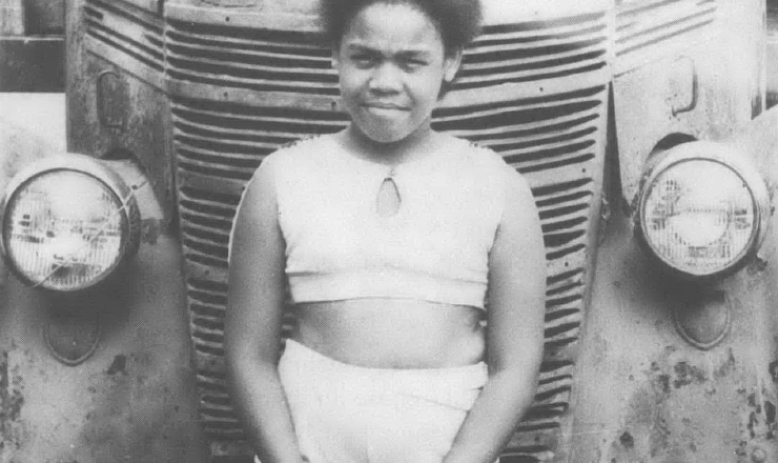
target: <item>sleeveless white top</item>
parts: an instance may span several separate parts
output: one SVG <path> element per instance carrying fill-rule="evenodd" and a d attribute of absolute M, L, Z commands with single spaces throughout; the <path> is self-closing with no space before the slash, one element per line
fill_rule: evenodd
<path fill-rule="evenodd" d="M 443 148 L 425 157 L 392 167 L 358 158 L 344 151 L 332 136 L 319 136 L 281 149 L 266 158 L 259 169 L 271 169 L 277 195 L 279 224 L 286 243 L 286 271 L 294 303 L 377 297 L 414 299 L 484 308 L 487 288 L 489 255 L 504 211 L 508 184 L 519 175 L 492 151 L 455 138 Z M 376 198 L 384 180 L 390 175 L 399 192 L 400 204 L 397 213 L 386 218 L 378 214 Z"/>

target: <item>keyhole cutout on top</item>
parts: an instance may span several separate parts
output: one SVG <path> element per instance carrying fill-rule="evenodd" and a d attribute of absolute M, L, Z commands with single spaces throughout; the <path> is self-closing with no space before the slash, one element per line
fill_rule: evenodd
<path fill-rule="evenodd" d="M 387 176 L 382 182 L 380 186 L 376 200 L 376 208 L 377 212 L 380 217 L 391 217 L 398 214 L 401 202 L 401 198 L 399 190 L 392 176 Z"/>

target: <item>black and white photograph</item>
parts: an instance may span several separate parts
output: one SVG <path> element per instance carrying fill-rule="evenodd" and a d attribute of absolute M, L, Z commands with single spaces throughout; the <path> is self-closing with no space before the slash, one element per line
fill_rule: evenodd
<path fill-rule="evenodd" d="M 778 224 L 778 0 L 0 0 L 0 463 L 778 463 Z"/>

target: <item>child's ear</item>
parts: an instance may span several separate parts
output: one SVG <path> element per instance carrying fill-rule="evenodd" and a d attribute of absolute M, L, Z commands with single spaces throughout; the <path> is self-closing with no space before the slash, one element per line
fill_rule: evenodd
<path fill-rule="evenodd" d="M 453 53 L 447 53 L 444 59 L 444 80 L 449 83 L 453 81 L 461 65 L 463 53 L 463 51 L 460 47 L 460 49 L 456 49 Z"/>

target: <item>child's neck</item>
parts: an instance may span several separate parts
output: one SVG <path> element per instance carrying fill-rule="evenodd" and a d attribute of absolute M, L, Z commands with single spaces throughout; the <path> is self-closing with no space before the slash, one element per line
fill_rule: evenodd
<path fill-rule="evenodd" d="M 400 140 L 389 142 L 379 142 L 369 137 L 352 124 L 343 134 L 345 139 L 345 146 L 352 151 L 354 155 L 373 162 L 390 165 L 396 165 L 422 158 L 432 152 L 439 140 L 440 135 L 436 133 L 428 126 L 415 132 Z"/>

